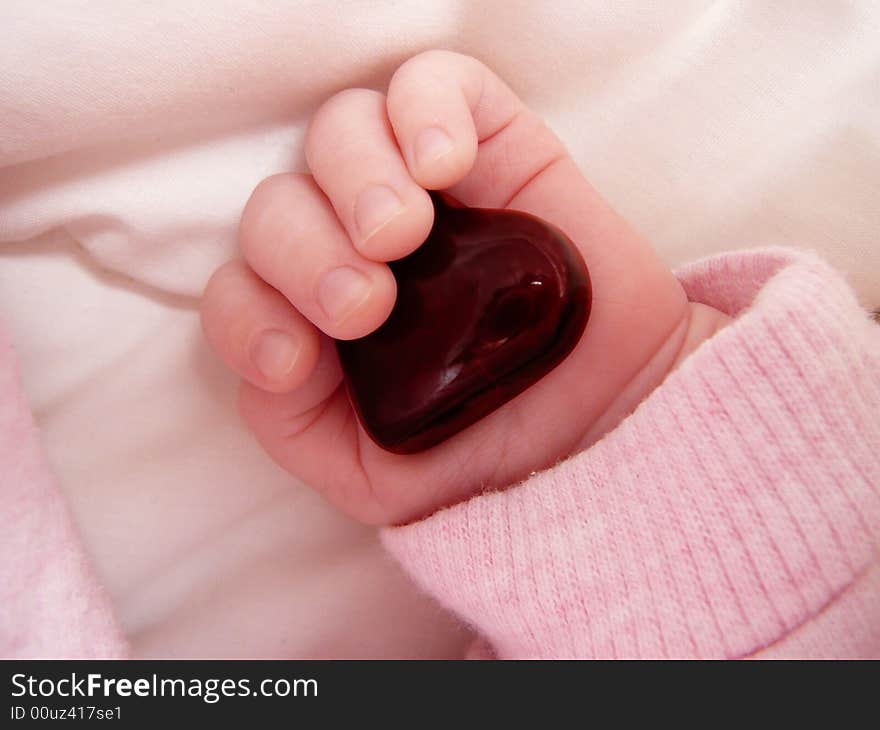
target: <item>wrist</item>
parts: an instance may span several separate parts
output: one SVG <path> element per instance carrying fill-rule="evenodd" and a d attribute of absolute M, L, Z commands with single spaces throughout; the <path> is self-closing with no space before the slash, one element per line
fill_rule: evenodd
<path fill-rule="evenodd" d="M 688 302 L 679 323 L 647 363 L 625 386 L 587 431 L 575 449 L 575 453 L 586 449 L 612 430 L 644 400 L 703 343 L 732 321 L 731 317 L 716 309 L 700 303 Z"/>

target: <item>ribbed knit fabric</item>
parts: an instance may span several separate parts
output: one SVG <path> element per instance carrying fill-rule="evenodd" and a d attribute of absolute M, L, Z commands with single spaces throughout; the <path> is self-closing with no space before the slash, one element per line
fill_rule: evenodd
<path fill-rule="evenodd" d="M 880 329 L 858 305 L 843 279 L 816 258 L 781 248 L 725 255 L 691 265 L 678 273 L 690 299 L 712 305 L 736 317 L 735 321 L 701 346 L 619 426 L 591 448 L 503 492 L 488 493 L 439 512 L 421 522 L 383 531 L 384 544 L 421 586 L 479 630 L 498 657 L 743 657 L 763 651 L 772 656 L 880 656 L 877 548 L 880 531 Z"/>

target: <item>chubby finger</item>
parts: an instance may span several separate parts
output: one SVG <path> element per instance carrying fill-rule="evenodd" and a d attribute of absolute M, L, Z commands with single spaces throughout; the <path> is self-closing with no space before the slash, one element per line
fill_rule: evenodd
<path fill-rule="evenodd" d="M 470 169 L 476 159 L 478 138 L 471 109 L 479 100 L 481 89 L 480 64 L 473 58 L 446 51 L 429 51 L 414 57 L 399 67 L 390 81 L 387 96 L 388 115 L 398 143 L 413 178 L 422 186 L 429 189 L 448 188 L 460 180 Z"/>
<path fill-rule="evenodd" d="M 370 333 L 384 322 L 393 307 L 396 295 L 396 283 L 390 270 L 385 264 L 366 259 L 356 251 L 327 198 L 310 175 L 282 174 L 265 179 L 256 189 L 245 207 L 240 226 L 240 242 L 245 258 L 256 273 L 274 288 L 280 291 L 301 314 L 329 336 L 339 339 L 353 339 Z"/>
<path fill-rule="evenodd" d="M 408 60 L 393 74 L 388 91 L 388 115 L 413 178 L 428 188 L 450 188 L 453 195 L 469 205 L 497 208 L 508 206 L 524 188 L 550 168 L 568 159 L 567 151 L 557 136 L 494 72 L 475 58 L 450 51 L 433 50 L 422 53 Z"/>
<path fill-rule="evenodd" d="M 309 378 L 317 363 L 320 350 L 319 333 L 282 295 L 259 278 L 243 261 L 231 261 L 216 271 L 209 281 L 201 300 L 201 321 L 208 341 L 229 367 L 250 383 L 264 391 L 287 392 L 298 387 Z"/>
<path fill-rule="evenodd" d="M 329 199 L 355 247 L 363 256 L 378 261 L 388 261 L 400 258 L 410 253 L 424 241 L 430 231 L 433 219 L 433 210 L 429 196 L 412 178 L 402 158 L 387 116 L 385 95 L 375 91 L 355 88 L 338 93 L 322 105 L 313 117 L 306 137 L 305 152 L 309 167 L 317 183 Z"/>

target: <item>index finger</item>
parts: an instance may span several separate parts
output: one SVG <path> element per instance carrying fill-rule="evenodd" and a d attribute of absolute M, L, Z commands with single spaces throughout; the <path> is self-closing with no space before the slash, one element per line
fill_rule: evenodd
<path fill-rule="evenodd" d="M 427 51 L 405 62 L 394 75 L 388 88 L 388 115 L 412 178 L 427 189 L 447 189 L 455 197 L 471 207 L 510 208 L 534 214 L 558 226 L 577 245 L 590 269 L 596 299 L 593 318 L 602 320 L 607 298 L 613 298 L 613 308 L 625 310 L 629 317 L 645 317 L 632 303 L 644 300 L 644 292 L 662 284 L 676 295 L 670 299 L 672 309 L 680 306 L 681 291 L 670 271 L 651 246 L 614 211 L 587 181 L 556 134 L 496 74 L 475 58 L 447 51 Z M 445 135 L 451 142 L 444 148 L 440 140 Z"/>

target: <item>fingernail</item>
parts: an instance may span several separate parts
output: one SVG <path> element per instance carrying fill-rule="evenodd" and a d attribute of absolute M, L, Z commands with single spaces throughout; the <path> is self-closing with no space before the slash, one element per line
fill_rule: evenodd
<path fill-rule="evenodd" d="M 263 376 L 271 381 L 276 381 L 285 377 L 292 369 L 296 361 L 302 344 L 292 336 L 279 330 L 269 330 L 260 334 L 252 346 L 251 357 L 254 364 Z"/>
<path fill-rule="evenodd" d="M 454 145 L 453 141 L 449 135 L 442 129 L 438 127 L 429 127 L 419 132 L 416 139 L 415 146 L 415 150 L 417 162 L 420 166 L 429 164 L 451 151 Z"/>
<path fill-rule="evenodd" d="M 352 313 L 361 306 L 368 297 L 372 289 L 371 279 L 352 267 L 344 266 L 332 270 L 325 274 L 319 286 L 318 293 L 318 299 L 320 305 L 329 319 L 336 323 L 342 322 Z"/>
<path fill-rule="evenodd" d="M 355 203 L 355 219 L 360 233 L 363 239 L 367 239 L 386 224 L 403 210 L 403 202 L 393 189 L 385 185 L 376 184 L 368 187 L 361 192 Z"/>

